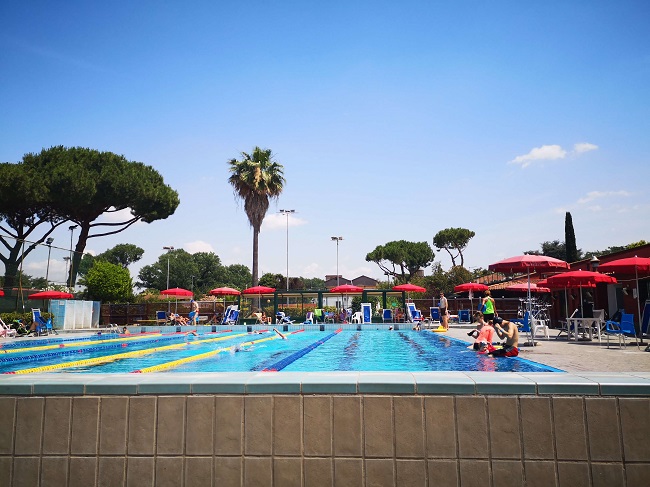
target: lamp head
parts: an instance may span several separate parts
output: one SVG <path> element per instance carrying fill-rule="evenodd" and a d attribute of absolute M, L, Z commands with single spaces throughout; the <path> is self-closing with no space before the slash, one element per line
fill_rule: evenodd
<path fill-rule="evenodd" d="M 47 245 L 51 245 L 53 243 L 54 239 L 51 237 L 50 237 L 46 239 L 46 243 Z"/>

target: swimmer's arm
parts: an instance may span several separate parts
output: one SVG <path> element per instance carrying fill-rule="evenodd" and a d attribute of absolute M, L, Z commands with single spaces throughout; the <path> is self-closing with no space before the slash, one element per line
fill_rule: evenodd
<path fill-rule="evenodd" d="M 504 336 L 511 338 L 513 337 L 514 331 L 510 325 L 508 326 L 508 330 L 506 330 L 499 325 L 498 324 L 496 328 L 495 329 L 500 338 L 504 338 Z"/>

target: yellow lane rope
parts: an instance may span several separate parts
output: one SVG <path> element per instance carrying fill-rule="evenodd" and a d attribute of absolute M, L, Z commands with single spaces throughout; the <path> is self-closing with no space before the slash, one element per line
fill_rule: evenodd
<path fill-rule="evenodd" d="M 234 349 L 235 345 L 222 348 L 216 350 L 172 361 L 154 366 L 148 367 L 133 371 L 133 373 L 145 373 L 162 371 L 177 367 L 184 364 L 204 359 Z M 248 346 L 259 343 L 280 338 L 279 336 L 276 335 L 258 340 L 249 341 L 239 345 L 241 347 Z"/>
<path fill-rule="evenodd" d="M 18 370 L 11 372 L 7 372 L 7 374 L 20 374 L 39 373 L 68 368 L 84 366 L 99 365 L 119 360 L 141 356 L 160 351 L 164 351 L 178 349 L 185 347 L 190 343 L 197 343 L 198 341 L 193 342 L 187 342 L 142 350 L 109 355 L 105 356 L 44 366 Z M 232 335 L 225 337 L 218 337 L 222 339 L 234 338 L 247 335 L 247 332 L 242 334 Z M 209 339 L 208 341 L 212 341 L 216 339 Z"/>
<path fill-rule="evenodd" d="M 134 340 L 140 340 L 152 337 L 162 336 L 161 332 L 160 333 L 149 334 L 142 336 L 135 336 L 126 338 L 124 337 L 120 338 L 97 340 L 93 340 L 55 344 L 31 347 L 27 347 L 12 349 L 0 350 L 0 353 L 10 354 L 11 353 L 18 353 L 28 351 L 42 351 L 51 349 L 72 347 L 76 347 L 84 345 L 99 345 L 107 343 Z"/>

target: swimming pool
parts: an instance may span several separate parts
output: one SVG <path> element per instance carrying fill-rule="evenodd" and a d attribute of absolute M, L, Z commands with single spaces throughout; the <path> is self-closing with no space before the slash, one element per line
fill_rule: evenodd
<path fill-rule="evenodd" d="M 301 331 L 285 332 L 286 340 L 272 331 L 248 333 L 244 330 L 201 334 L 197 336 L 180 333 L 145 333 L 126 336 L 111 334 L 79 338 L 61 338 L 5 343 L 0 350 L 0 373 L 18 374 L 52 372 L 91 373 L 216 372 L 284 371 L 289 372 L 322 371 L 482 371 L 509 372 L 556 372 L 560 370 L 521 358 L 491 358 L 468 349 L 466 343 L 433 332 L 370 330 L 347 330 Z"/>

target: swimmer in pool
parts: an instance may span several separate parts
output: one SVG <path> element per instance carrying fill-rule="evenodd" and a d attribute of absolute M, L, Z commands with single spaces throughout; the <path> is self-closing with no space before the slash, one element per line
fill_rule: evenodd
<path fill-rule="evenodd" d="M 287 339 L 285 335 L 280 332 L 277 328 L 273 328 L 273 331 L 278 335 L 284 340 L 286 340 Z"/>

